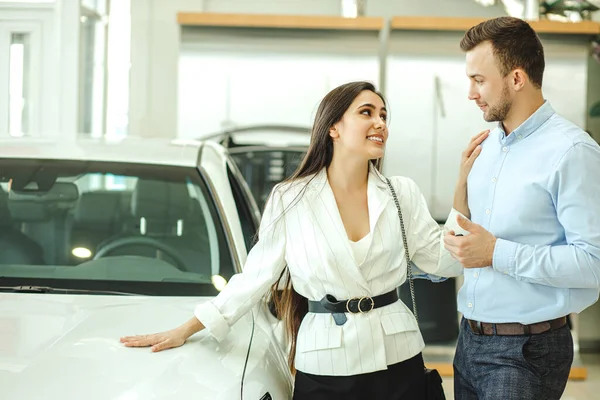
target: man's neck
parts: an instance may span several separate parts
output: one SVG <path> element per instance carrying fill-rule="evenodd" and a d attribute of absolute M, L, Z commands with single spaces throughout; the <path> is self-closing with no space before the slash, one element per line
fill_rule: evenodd
<path fill-rule="evenodd" d="M 541 92 L 521 102 L 517 102 L 513 103 L 511 110 L 507 118 L 502 123 L 505 132 L 507 136 L 509 135 L 529 118 L 544 104 L 544 99 Z"/>

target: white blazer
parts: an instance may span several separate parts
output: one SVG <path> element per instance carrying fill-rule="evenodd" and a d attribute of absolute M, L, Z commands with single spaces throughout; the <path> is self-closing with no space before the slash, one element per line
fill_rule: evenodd
<path fill-rule="evenodd" d="M 195 315 L 217 340 L 222 340 L 236 321 L 263 297 L 287 265 L 295 290 L 310 300 L 320 300 L 328 293 L 341 300 L 357 297 L 379 295 L 393 290 L 405 282 L 407 275 L 406 264 L 399 220 L 394 201 L 383 177 L 371 166 L 368 179 L 368 207 L 372 240 L 364 262 L 359 266 L 355 261 L 325 169 L 313 176 L 275 187 L 264 211 L 259 232 L 259 240 L 248 254 L 243 273 L 235 275 L 217 297 L 196 307 Z M 340 326 L 336 325 L 331 314 L 308 313 L 302 322 L 298 335 L 295 368 L 306 373 L 324 375 L 353 375 L 383 370 L 389 365 L 409 359 L 423 350 L 424 343 L 416 321 L 409 308 L 401 300 L 363 314 L 347 314 L 347 322 Z M 403 177 L 391 177 L 391 181 L 401 204 L 411 258 L 421 270 L 430 274 L 448 277 L 461 275 L 463 267 L 448 254 L 443 245 L 443 232 L 431 217 L 424 198 L 413 180 Z M 462 232 L 456 221 L 457 211 L 452 210 L 444 229 Z"/>

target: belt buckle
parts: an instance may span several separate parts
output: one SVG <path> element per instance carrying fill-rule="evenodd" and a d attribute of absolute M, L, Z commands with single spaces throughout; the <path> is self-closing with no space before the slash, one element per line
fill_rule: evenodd
<path fill-rule="evenodd" d="M 481 335 L 485 335 L 481 321 L 477 321 L 476 325 L 479 333 Z"/>
<path fill-rule="evenodd" d="M 483 329 L 480 321 L 469 320 L 470 322 L 469 324 L 473 333 L 477 335 L 483 335 Z"/>
<path fill-rule="evenodd" d="M 360 299 L 358 303 L 358 309 L 360 313 L 364 313 L 372 311 L 374 308 L 374 300 L 369 296 L 365 296 Z M 368 310 L 362 310 L 361 308 L 361 304 L 363 300 L 368 300 L 366 299 L 370 300 L 371 308 Z"/>
<path fill-rule="evenodd" d="M 346 308 L 347 312 L 352 314 L 356 314 L 360 312 L 360 303 L 361 299 L 357 297 L 353 298 L 351 298 L 346 301 Z M 358 300 L 358 304 L 357 306 L 359 311 L 355 312 L 351 310 L 350 310 L 349 306 L 351 301 L 353 301 L 354 300 Z"/>
<path fill-rule="evenodd" d="M 358 297 L 352 298 L 347 300 L 346 303 L 346 308 L 347 312 L 352 314 L 365 313 L 373 310 L 374 308 L 374 300 L 369 296 L 365 296 L 360 298 Z M 361 303 L 365 300 L 370 300 L 371 307 L 367 310 L 363 310 L 361 307 Z M 350 310 L 349 306 L 351 301 L 357 301 L 357 307 L 358 311 L 354 312 L 355 311 Z"/>

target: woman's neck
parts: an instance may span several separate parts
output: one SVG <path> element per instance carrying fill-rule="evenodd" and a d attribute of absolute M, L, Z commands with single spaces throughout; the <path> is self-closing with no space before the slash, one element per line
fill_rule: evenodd
<path fill-rule="evenodd" d="M 343 160 L 339 158 L 335 158 L 335 153 L 333 159 L 327 170 L 327 175 L 329 183 L 332 188 L 349 192 L 365 189 L 368 181 L 369 162 L 362 161 L 352 161 L 347 159 Z"/>

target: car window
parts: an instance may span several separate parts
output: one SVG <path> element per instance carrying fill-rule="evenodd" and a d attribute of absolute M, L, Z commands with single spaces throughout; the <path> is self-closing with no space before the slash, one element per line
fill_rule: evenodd
<path fill-rule="evenodd" d="M 217 208 L 199 171 L 194 168 L 97 162 L 0 159 L 0 249 L 0 279 L 10 279 L 10 284 L 40 284 L 44 280 L 56 284 L 83 289 L 87 286 L 109 290 L 126 287 L 130 292 L 165 295 L 215 295 L 233 275 L 233 262 Z"/>
<path fill-rule="evenodd" d="M 253 195 L 260 210 L 262 211 L 269 195 L 276 184 L 291 176 L 299 166 L 305 153 L 304 149 L 300 150 L 292 149 L 280 149 L 256 146 L 252 146 L 247 149 L 240 147 L 236 148 L 231 155 L 249 187 Z"/>

